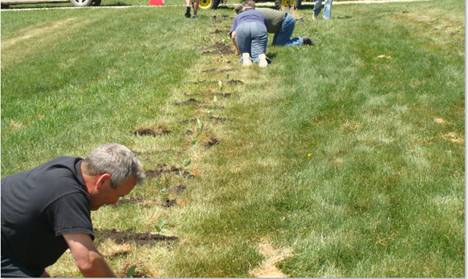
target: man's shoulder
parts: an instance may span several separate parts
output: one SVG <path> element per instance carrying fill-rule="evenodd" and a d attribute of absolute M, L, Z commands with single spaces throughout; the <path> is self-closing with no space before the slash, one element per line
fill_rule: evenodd
<path fill-rule="evenodd" d="M 254 10 L 257 10 L 263 14 L 264 16 L 275 15 L 280 15 L 284 14 L 284 12 L 269 8 L 257 8 Z"/>

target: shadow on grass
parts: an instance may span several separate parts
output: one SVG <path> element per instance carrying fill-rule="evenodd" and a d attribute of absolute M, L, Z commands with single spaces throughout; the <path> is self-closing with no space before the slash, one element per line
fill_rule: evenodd
<path fill-rule="evenodd" d="M 271 64 L 275 58 L 276 58 L 277 54 L 276 52 L 267 52 L 267 58 L 268 64 Z"/>
<path fill-rule="evenodd" d="M 341 20 L 342 19 L 350 19 L 353 17 L 349 15 L 344 15 L 342 16 L 337 16 L 336 18 Z"/>
<path fill-rule="evenodd" d="M 113 3 L 112 3 L 104 5 L 101 4 L 100 6 L 104 7 L 119 6 L 133 6 L 130 4 L 126 3 L 118 1 L 119 2 Z"/>

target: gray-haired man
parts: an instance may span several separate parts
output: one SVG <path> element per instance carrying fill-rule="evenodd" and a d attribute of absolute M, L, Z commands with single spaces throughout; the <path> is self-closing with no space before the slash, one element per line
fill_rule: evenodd
<path fill-rule="evenodd" d="M 2 238 L 1 257 L 1 277 L 30 277 L 49 276 L 45 268 L 55 263 L 68 248 L 75 260 L 77 266 L 85 277 L 114 277 L 115 275 L 93 243 L 94 236 L 90 210 L 96 210 L 105 204 L 115 204 L 119 198 L 128 194 L 144 177 L 144 172 L 141 164 L 132 151 L 120 144 L 104 144 L 94 149 L 86 159 L 75 157 L 60 157 L 28 171 L 5 177 L 1 184 L 1 234 Z"/>

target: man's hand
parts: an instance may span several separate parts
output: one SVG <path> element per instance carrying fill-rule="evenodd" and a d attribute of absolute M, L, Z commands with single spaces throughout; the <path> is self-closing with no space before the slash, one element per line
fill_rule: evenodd
<path fill-rule="evenodd" d="M 75 260 L 75 263 L 80 270 L 84 277 L 117 277 L 110 268 L 106 262 L 103 257 L 97 250 L 90 236 L 86 234 L 76 233 L 63 234 L 63 236 Z"/>

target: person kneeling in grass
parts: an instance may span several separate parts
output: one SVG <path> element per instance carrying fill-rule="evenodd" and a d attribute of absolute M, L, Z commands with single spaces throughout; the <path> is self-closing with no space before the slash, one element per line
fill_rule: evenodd
<path fill-rule="evenodd" d="M 310 38 L 306 37 L 297 37 L 291 38 L 295 27 L 296 20 L 294 16 L 284 11 L 280 11 L 268 8 L 256 8 L 256 10 L 261 12 L 264 17 L 266 22 L 267 32 L 274 34 L 272 45 L 277 46 L 290 46 L 313 45 L 314 43 Z M 235 10 L 239 9 L 237 6 Z"/>
<path fill-rule="evenodd" d="M 229 33 L 233 43 L 236 48 L 236 53 L 241 55 L 242 65 L 247 66 L 252 65 L 252 61 L 259 64 L 260 67 L 267 67 L 268 63 L 266 59 L 266 52 L 268 37 L 267 31 L 265 23 L 265 19 L 261 13 L 255 9 L 255 2 L 252 0 L 247 0 L 242 6 L 242 8 L 237 16 L 235 17 Z"/>
<path fill-rule="evenodd" d="M 104 205 L 117 203 L 118 199 L 130 193 L 137 183 L 141 183 L 144 177 L 143 167 L 132 151 L 120 144 L 104 144 L 93 150 L 87 158 L 71 157 L 59 157 L 28 171 L 5 177 L 1 182 L 1 234 L 2 238 L 1 257 L 1 277 L 49 277 L 46 268 L 56 262 L 65 251 L 69 248 L 78 268 L 85 277 L 115 277 L 114 273 L 93 243 L 94 235 L 90 212 Z"/>

